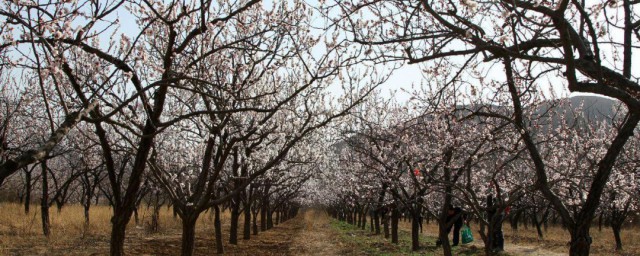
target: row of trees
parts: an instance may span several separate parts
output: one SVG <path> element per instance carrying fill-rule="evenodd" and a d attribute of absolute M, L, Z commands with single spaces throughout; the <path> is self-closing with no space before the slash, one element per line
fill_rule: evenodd
<path fill-rule="evenodd" d="M 525 199 L 548 205 L 559 216 L 571 235 L 569 255 L 589 255 L 591 240 L 589 230 L 599 211 L 619 214 L 633 208 L 632 200 L 637 198 L 635 132 L 640 115 L 640 85 L 632 64 L 640 40 L 637 1 L 510 1 L 428 1 L 328 1 L 321 9 L 332 22 L 329 27 L 345 32 L 346 37 L 365 48 L 371 60 L 388 63 L 401 62 L 419 65 L 427 84 L 415 90 L 413 102 L 404 107 L 373 99 L 366 115 L 353 117 L 359 124 L 348 132 L 345 141 L 350 165 L 343 180 L 357 179 L 361 186 L 330 200 L 341 207 L 354 207 L 355 200 L 374 209 L 374 218 L 388 204 L 405 209 L 415 218 L 427 208 L 444 221 L 445 210 L 453 200 L 464 205 L 480 220 L 488 207 L 483 198 L 490 193 L 499 198 L 498 211 L 512 204 L 521 204 Z M 571 92 L 592 93 L 611 97 L 623 104 L 607 123 L 585 118 L 569 118 L 568 110 L 557 110 L 545 104 L 567 90 Z M 483 219 L 483 224 L 491 231 L 493 220 Z M 491 237 L 482 240 L 489 246 Z M 444 246 L 445 253 L 450 254 L 449 246 Z M 374 188 L 378 192 L 364 192 Z M 441 224 L 441 237 L 445 226 Z"/>
<path fill-rule="evenodd" d="M 361 111 L 362 115 L 352 116 L 354 125 L 344 131 L 344 141 L 334 146 L 334 154 L 340 161 L 335 165 L 332 180 L 340 182 L 325 184 L 326 202 L 334 216 L 353 223 L 364 229 L 368 216 L 374 233 L 381 234 L 381 224 L 386 237 L 397 243 L 398 221 L 401 215 L 410 216 L 412 224 L 412 250 L 419 249 L 419 225 L 425 219 L 434 219 L 440 225 L 440 241 L 448 241 L 446 229 L 454 223 L 447 223 L 447 210 L 451 206 L 460 206 L 476 221 L 487 254 L 492 254 L 493 233 L 497 223 L 503 221 L 502 216 L 487 214 L 491 212 L 503 212 L 509 207 L 508 220 L 516 230 L 519 222 L 528 221 L 536 227 L 539 237 L 543 238 L 542 226 L 554 219 L 570 231 L 571 227 L 541 192 L 524 139 L 522 130 L 515 129 L 512 108 L 495 105 L 459 105 L 439 102 L 426 112 L 411 111 L 412 105 L 404 106 L 383 100 L 371 100 L 364 104 L 377 104 L 376 111 Z M 535 148 L 548 170 L 544 181 L 567 209 L 571 218 L 579 218 L 580 211 L 584 209 L 599 161 L 605 156 L 613 136 L 624 122 L 624 109 L 603 98 L 579 97 L 571 99 L 542 101 L 522 109 L 528 125 L 526 130 L 533 135 Z M 602 201 L 598 206 L 591 221 L 606 222 L 612 229 L 617 249 L 623 249 L 620 237 L 621 227 L 640 206 L 638 184 L 637 147 L 640 137 L 632 136 L 612 168 L 612 175 L 603 188 Z M 449 244 L 445 242 L 443 247 L 445 254 L 451 255 Z M 494 198 L 495 202 L 487 203 L 488 196 Z M 420 103 L 434 104 L 438 101 Z"/>
<path fill-rule="evenodd" d="M 3 1 L 1 9 L 0 78 L 2 82 L 0 140 L 0 184 L 6 186 L 21 182 L 16 173 L 22 173 L 27 208 L 33 183 L 40 190 L 44 234 L 49 235 L 48 210 L 51 205 L 75 198 L 85 206 L 86 221 L 93 197 L 104 196 L 113 210 L 110 254 L 124 255 L 125 229 L 142 201 L 153 202 L 156 212 L 165 199 L 183 222 L 182 255 L 192 255 L 194 247 L 196 219 L 206 210 L 227 207 L 231 210 L 231 243 L 236 243 L 239 216 L 244 213 L 244 238 L 249 239 L 249 223 L 253 222 L 253 232 L 257 234 L 256 218 L 260 214 L 262 231 L 272 226 L 272 213 L 289 218 L 303 199 L 302 186 L 319 168 L 325 137 L 319 134 L 333 121 L 345 115 L 387 77 L 366 67 L 353 68 L 360 60 L 360 51 L 345 44 L 343 39 L 318 32 L 312 25 L 313 8 L 300 1 L 277 2 L 267 5 L 257 1 L 99 1 Z M 218 251 L 223 252 L 218 218 Z M 331 93 L 345 89 L 341 97 Z"/>
<path fill-rule="evenodd" d="M 65 195 L 63 187 L 75 176 L 94 185 L 86 185 L 85 205 L 97 187 L 113 206 L 111 255 L 123 255 L 125 230 L 145 190 L 159 191 L 170 200 L 183 222 L 183 255 L 192 254 L 195 221 L 204 210 L 230 203 L 235 219 L 252 205 L 239 203 L 254 192 L 275 193 L 286 199 L 305 180 L 304 194 L 331 204 L 342 201 L 344 207 L 354 207 L 363 197 L 374 203 L 378 217 L 388 197 L 418 218 L 428 208 L 443 220 L 445 210 L 455 199 L 474 209 L 477 218 L 485 210 L 484 195 L 494 193 L 500 202 L 496 211 L 527 198 L 547 202 L 571 233 L 570 255 L 589 255 L 590 242 L 589 229 L 605 198 L 617 203 L 633 197 L 608 187 L 629 187 L 636 157 L 631 145 L 640 114 L 640 86 L 631 66 L 639 40 L 640 21 L 634 9 L 638 2 L 630 0 L 582 1 L 577 0 L 505 1 L 323 1 L 313 6 L 296 0 L 263 4 L 257 0 L 231 1 L 4 1 L 0 10 L 0 78 L 2 82 L 2 103 L 0 184 L 25 167 L 29 173 L 39 168 L 42 191 L 55 186 L 56 194 L 42 200 L 43 211 Z M 563 118 L 569 110 L 559 111 L 543 103 L 561 90 L 606 95 L 624 104 L 609 123 L 585 118 Z M 417 89 L 410 104 L 404 106 L 375 97 L 362 105 L 364 98 L 396 68 L 404 63 L 420 65 L 426 84 Z M 338 136 L 326 127 L 343 117 L 339 128 L 348 149 L 338 156 L 317 149 Z M 352 191 L 346 186 L 323 190 L 317 187 L 336 174 L 358 185 Z M 310 170 L 345 170 L 357 171 L 329 173 L 311 178 Z M 275 182 L 298 184 L 289 192 L 271 186 Z M 336 156 L 358 161 L 344 162 L 344 166 L 332 166 Z M 427 200 L 432 193 L 439 193 L 443 200 Z M 491 231 L 493 219 L 483 223 Z"/>

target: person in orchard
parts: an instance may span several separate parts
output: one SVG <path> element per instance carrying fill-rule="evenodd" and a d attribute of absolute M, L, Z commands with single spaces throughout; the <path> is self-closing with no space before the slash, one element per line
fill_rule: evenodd
<path fill-rule="evenodd" d="M 460 236 L 460 231 L 462 227 L 465 220 L 465 217 L 462 209 L 459 207 L 450 206 L 447 213 L 446 223 L 449 224 L 447 228 L 447 237 L 453 227 L 453 241 L 452 246 L 456 246 L 459 244 Z M 440 246 L 442 243 L 441 239 L 436 242 L 436 246 Z M 453 221 L 453 225 L 450 225 L 452 221 Z"/>

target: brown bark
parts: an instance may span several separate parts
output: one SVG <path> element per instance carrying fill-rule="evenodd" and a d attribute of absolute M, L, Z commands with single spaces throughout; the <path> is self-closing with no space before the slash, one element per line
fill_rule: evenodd
<path fill-rule="evenodd" d="M 419 241 L 419 228 L 420 222 L 419 224 L 420 219 L 418 214 L 414 212 L 412 214 L 411 224 L 412 230 L 411 228 L 412 247 L 412 251 L 416 251 L 419 250 L 420 246 Z"/>
<path fill-rule="evenodd" d="M 399 243 L 398 234 L 398 226 L 399 222 L 400 214 L 399 210 L 395 207 L 393 207 L 391 217 L 391 231 L 392 243 L 397 244 Z"/>
<path fill-rule="evenodd" d="M 253 225 L 252 225 L 253 227 L 253 235 L 258 235 L 258 231 L 257 216 L 258 212 L 257 211 L 252 213 L 253 217 L 252 219 Z"/>
<path fill-rule="evenodd" d="M 112 218 L 112 227 L 110 245 L 110 254 L 114 256 L 117 255 L 124 255 L 124 246 L 126 226 L 129 221 L 130 215 L 120 214 L 114 213 L 114 215 Z M 118 209 L 113 212 L 119 211 Z"/>
<path fill-rule="evenodd" d="M 250 203 L 246 203 L 244 207 L 244 222 L 243 239 L 245 240 L 249 240 L 251 235 L 251 205 Z"/>
<path fill-rule="evenodd" d="M 197 218 L 197 214 L 196 216 L 183 216 L 182 221 L 182 239 L 181 256 L 189 256 L 193 255 L 195 247 L 195 231 Z"/>
<path fill-rule="evenodd" d="M 230 234 L 229 242 L 230 244 L 237 245 L 238 224 L 239 216 L 239 202 L 238 202 L 234 200 L 232 203 L 231 210 L 230 227 L 229 236 Z"/>
<path fill-rule="evenodd" d="M 216 253 L 219 254 L 223 254 L 224 252 L 223 244 L 222 239 L 221 221 L 220 216 L 220 210 L 219 206 L 216 205 L 213 207 L 215 212 L 214 223 L 215 234 L 216 246 Z"/>
<path fill-rule="evenodd" d="M 48 172 L 46 162 L 46 160 L 41 162 L 42 172 L 42 187 L 41 210 L 41 216 L 43 233 L 45 237 L 49 237 L 50 233 L 50 222 L 49 211 L 48 178 Z"/>
<path fill-rule="evenodd" d="M 30 210 L 31 196 L 32 185 L 31 184 L 32 177 L 31 172 L 30 170 L 25 172 L 25 193 L 24 206 L 25 214 L 28 214 Z"/>

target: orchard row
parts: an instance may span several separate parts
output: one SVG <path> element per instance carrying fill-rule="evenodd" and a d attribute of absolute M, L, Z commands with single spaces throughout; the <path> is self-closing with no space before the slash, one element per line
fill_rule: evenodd
<path fill-rule="evenodd" d="M 473 1 L 295 1 L 179 1 L 93 0 L 47 1 L 3 1 L 0 10 L 0 145 L 0 184 L 4 190 L 21 191 L 27 202 L 32 190 L 40 191 L 44 235 L 49 234 L 47 223 L 49 206 L 77 200 L 89 208 L 93 197 L 105 197 L 113 209 L 110 255 L 124 255 L 126 227 L 142 201 L 171 204 L 183 222 L 182 255 L 193 255 L 196 221 L 205 210 L 230 207 L 234 224 L 242 212 L 254 221 L 258 212 L 266 221 L 273 212 L 290 216 L 300 205 L 323 204 L 344 212 L 371 210 L 376 219 L 399 208 L 417 218 L 430 212 L 444 221 L 448 205 L 460 206 L 479 220 L 485 213 L 547 205 L 571 232 L 570 255 L 589 255 L 590 245 L 589 227 L 599 212 L 618 217 L 635 210 L 636 129 L 640 114 L 640 86 L 632 65 L 638 47 L 640 23 L 635 1 Z M 603 95 L 615 99 L 610 115 L 579 114 L 590 106 L 564 107 L 557 95 L 566 95 L 568 91 Z M 411 97 L 405 102 L 395 101 L 395 95 L 383 96 L 378 87 L 408 73 L 405 64 L 413 64 L 413 73 L 406 81 L 422 77 L 420 84 L 395 84 Z M 490 235 L 497 220 L 483 219 Z M 495 203 L 485 203 L 488 194 L 497 199 Z"/>

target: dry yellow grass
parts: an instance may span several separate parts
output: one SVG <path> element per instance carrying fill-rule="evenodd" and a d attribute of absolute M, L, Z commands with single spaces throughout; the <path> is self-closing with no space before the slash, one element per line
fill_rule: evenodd
<path fill-rule="evenodd" d="M 82 255 L 91 252 L 103 254 L 108 252 L 111 224 L 112 208 L 102 205 L 92 206 L 90 212 L 90 225 L 85 228 L 83 210 L 80 205 L 70 205 L 63 207 L 61 213 L 54 207 L 50 208 L 51 235 L 48 239 L 43 236 L 39 205 L 32 205 L 30 213 L 25 214 L 23 205 L 12 203 L 0 203 L 0 255 L 20 253 L 29 254 L 41 254 L 58 250 L 60 255 L 75 254 Z M 181 229 L 181 223 L 179 218 L 174 218 L 172 209 L 163 206 L 160 211 L 160 229 L 158 233 L 150 233 L 148 227 L 151 217 L 151 209 L 143 206 L 139 211 L 139 222 L 136 224 L 133 218 L 128 227 L 126 247 L 135 246 L 142 241 L 172 237 L 176 237 L 178 246 Z M 213 217 L 210 212 L 202 214 L 198 221 L 197 230 L 197 236 L 213 237 Z M 230 216 L 230 212 L 223 212 L 221 218 L 223 225 L 223 231 L 228 230 Z M 226 239 L 229 233 L 224 233 Z"/>

